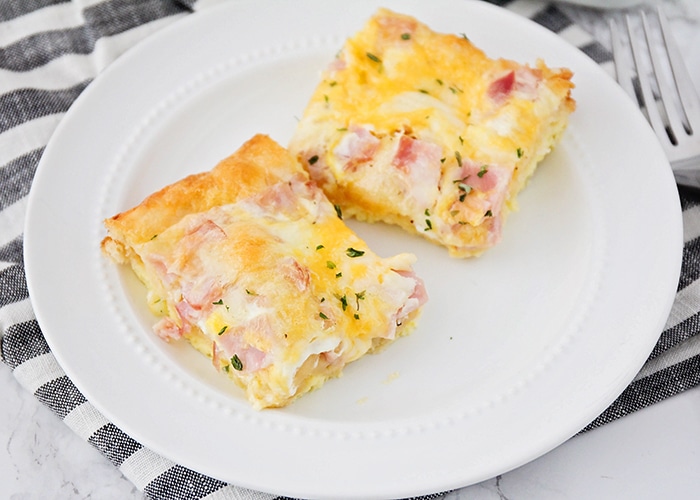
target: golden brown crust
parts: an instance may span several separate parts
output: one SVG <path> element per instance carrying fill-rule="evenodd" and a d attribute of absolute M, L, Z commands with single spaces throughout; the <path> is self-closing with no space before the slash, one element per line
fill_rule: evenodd
<path fill-rule="evenodd" d="M 349 40 L 323 74 L 288 146 L 331 200 L 346 213 L 362 220 L 392 223 L 448 248 L 453 257 L 477 256 L 498 242 L 505 218 L 516 205 L 516 194 L 526 185 L 536 167 L 557 143 L 574 108 L 572 72 L 565 68 L 549 68 L 541 59 L 533 66 L 506 59 L 493 59 L 463 36 L 437 33 L 412 17 L 381 9 Z"/>
<path fill-rule="evenodd" d="M 104 223 L 109 232 L 119 240 L 126 241 L 131 245 L 146 242 L 186 215 L 206 211 L 212 207 L 236 201 L 261 191 L 263 187 L 304 171 L 294 168 L 297 164 L 291 158 L 287 151 L 266 135 L 258 134 L 242 145 L 238 151 L 222 161 L 211 171 L 191 175 L 150 195 L 140 204 L 131 209 L 106 219 Z M 112 245 L 112 242 L 103 242 L 103 247 Z"/>
<path fill-rule="evenodd" d="M 368 353 L 380 338 L 387 343 L 411 328 L 425 298 L 422 282 L 411 273 L 412 256 L 404 253 L 385 260 L 377 255 L 343 223 L 326 197 L 291 154 L 267 137 L 259 134 L 207 173 L 191 175 L 147 197 L 141 204 L 105 221 L 109 234 L 102 242 L 103 251 L 117 263 L 129 265 L 146 286 L 149 309 L 160 318 L 154 325 L 154 333 L 166 341 L 183 339 L 212 360 L 215 369 L 226 374 L 244 390 L 250 403 L 256 408 L 284 406 L 305 393 L 322 385 L 327 378 L 338 376 L 345 365 Z"/>

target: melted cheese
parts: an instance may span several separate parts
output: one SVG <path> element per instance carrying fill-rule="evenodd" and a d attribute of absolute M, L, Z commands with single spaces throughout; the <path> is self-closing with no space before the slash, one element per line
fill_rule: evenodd
<path fill-rule="evenodd" d="M 282 406 L 340 373 L 344 366 L 371 351 L 378 342 L 390 341 L 397 336 L 397 323 L 404 323 L 399 333 L 411 324 L 425 298 L 421 282 L 410 271 L 414 256 L 403 254 L 387 260 L 379 257 L 340 220 L 333 206 L 289 154 L 266 137 L 258 136 L 236 153 L 242 161 L 224 163 L 194 183 L 190 177 L 164 189 L 133 209 L 106 221 L 110 234 L 103 242 L 103 249 L 118 262 L 130 262 L 150 291 L 152 310 L 163 317 L 155 329 L 166 341 L 185 336 L 200 352 L 212 357 L 215 367 L 229 374 L 245 391 L 254 407 Z M 249 156 L 251 147 L 261 145 L 286 161 L 271 162 L 268 180 L 256 190 L 243 189 L 244 196 L 231 195 L 223 201 L 220 193 L 200 191 L 203 183 L 211 190 L 228 189 L 226 182 L 238 177 L 240 170 L 256 170 Z M 185 206 L 195 193 L 214 201 L 190 210 Z M 156 233 L 148 239 L 142 236 L 141 224 L 151 224 Z"/>
<path fill-rule="evenodd" d="M 499 240 L 502 220 L 515 205 L 515 196 L 535 170 L 537 164 L 558 140 L 575 105 L 570 96 L 571 74 L 567 69 L 550 69 L 540 60 L 534 68 L 504 59 L 491 59 L 464 36 L 438 33 L 411 17 L 380 9 L 354 37 L 350 38 L 322 76 L 290 143 L 290 150 L 297 155 L 334 203 L 340 204 L 344 211 L 363 220 L 393 222 L 447 247 L 455 257 L 479 254 Z M 465 180 L 468 168 L 482 168 L 489 182 Z M 461 190 L 454 187 L 458 183 L 468 186 Z M 437 147 L 438 155 L 432 154 L 431 146 Z"/>

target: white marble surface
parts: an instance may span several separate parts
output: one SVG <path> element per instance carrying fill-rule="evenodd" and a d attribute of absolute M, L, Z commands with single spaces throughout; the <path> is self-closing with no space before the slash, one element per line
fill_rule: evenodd
<path fill-rule="evenodd" d="M 447 500 L 562 499 L 622 499 L 695 498 L 700 493 L 700 386 L 588 433 L 574 438 L 536 460 L 501 476 L 449 494 Z M 0 499 L 140 499 L 144 496 L 91 446 L 83 441 L 45 407 L 19 385 L 5 365 L 0 366 Z M 681 45 L 696 87 L 700 89 L 700 0 L 658 0 L 667 10 L 676 37 Z M 599 16 L 586 9 L 568 11 L 599 35 L 600 41 L 607 45 L 607 33 L 599 25 Z"/>

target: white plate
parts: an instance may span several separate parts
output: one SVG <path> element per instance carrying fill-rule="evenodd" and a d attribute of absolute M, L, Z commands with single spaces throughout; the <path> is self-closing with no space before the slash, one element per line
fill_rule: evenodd
<path fill-rule="evenodd" d="M 165 457 L 219 479 L 250 488 L 301 497 L 403 497 L 455 488 L 492 477 L 538 457 L 576 433 L 615 399 L 641 367 L 661 331 L 673 299 L 679 273 L 682 231 L 678 198 L 667 161 L 637 109 L 595 63 L 551 33 L 518 16 L 481 2 L 387 0 L 382 4 L 417 16 L 439 31 L 464 33 L 490 54 L 530 62 L 541 56 L 551 65 L 573 68 L 578 106 L 562 144 L 543 164 L 520 199 L 521 210 L 509 218 L 502 243 L 478 260 L 453 260 L 442 249 L 392 228 L 352 224 L 380 254 L 415 251 L 431 297 L 416 331 L 378 355 L 367 357 L 347 368 L 345 375 L 283 410 L 252 411 L 236 388 L 215 373 L 208 361 L 183 344 L 168 345 L 153 337 L 141 287 L 127 270 L 116 268 L 100 255 L 101 220 L 133 205 L 149 193 L 187 174 L 208 169 L 256 132 L 265 132 L 285 144 L 324 66 L 379 5 L 373 0 L 346 3 L 306 0 L 294 2 L 234 2 L 196 14 L 159 33 L 116 62 L 83 93 L 63 121 L 44 153 L 32 190 L 25 237 L 28 283 L 39 322 L 56 357 L 87 398 L 125 432 Z"/>

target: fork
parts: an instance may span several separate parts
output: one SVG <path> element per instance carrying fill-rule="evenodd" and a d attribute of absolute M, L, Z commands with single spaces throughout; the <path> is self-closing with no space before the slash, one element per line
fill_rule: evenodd
<path fill-rule="evenodd" d="M 677 184 L 700 189 L 700 99 L 693 85 L 678 48 L 671 36 L 667 19 L 659 6 L 656 10 L 639 9 L 637 15 L 626 13 L 622 30 L 617 21 L 612 17 L 609 22 L 614 63 L 618 82 L 643 111 L 663 148 L 671 165 Z M 654 43 L 653 25 L 661 34 L 660 40 Z"/>

